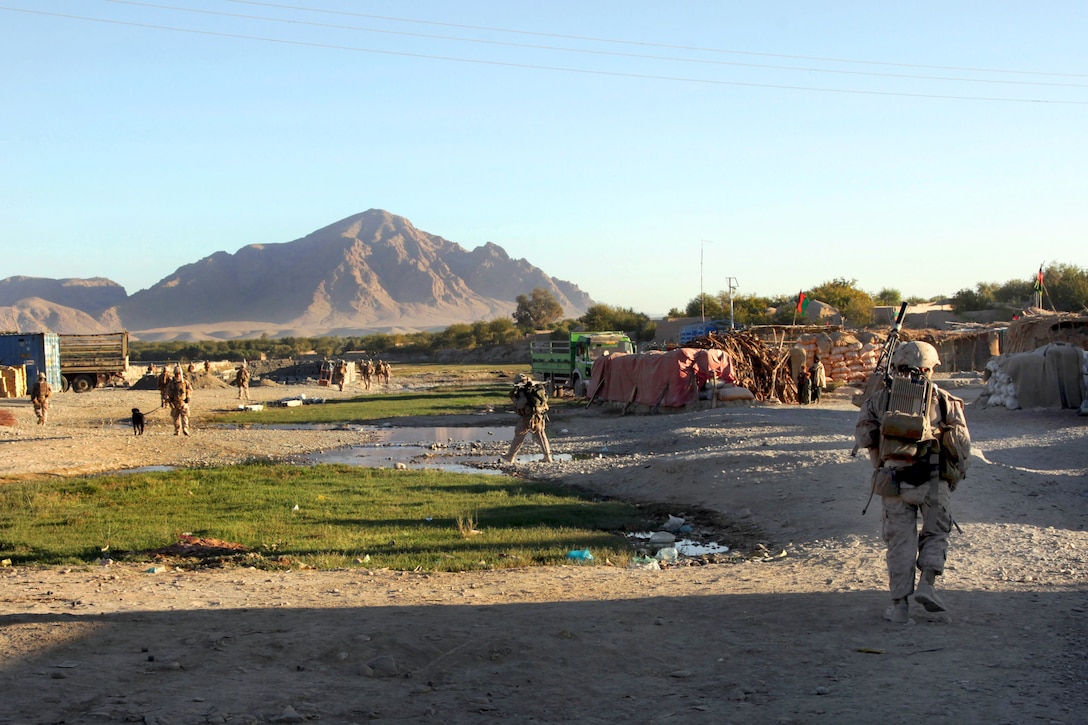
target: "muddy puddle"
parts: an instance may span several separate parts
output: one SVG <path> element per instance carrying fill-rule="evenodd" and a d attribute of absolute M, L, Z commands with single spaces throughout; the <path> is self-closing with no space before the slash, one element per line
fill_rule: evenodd
<path fill-rule="evenodd" d="M 344 447 L 307 455 L 303 460 L 313 463 L 330 463 L 370 467 L 393 467 L 399 464 L 411 469 L 435 469 L 451 472 L 493 474 L 500 474 L 504 471 L 491 468 L 479 468 L 480 464 L 497 462 L 497 455 L 493 452 L 489 454 L 484 452 L 485 445 L 493 451 L 496 440 L 505 446 L 513 436 L 513 426 L 497 427 L 372 427 L 358 426 L 349 429 L 367 432 L 374 437 L 374 442 Z M 542 460 L 542 455 L 534 442 L 526 442 L 516 460 L 522 463 Z M 552 456 L 557 460 L 571 459 L 569 453 Z M 344 425 L 329 428 L 344 429 Z"/>

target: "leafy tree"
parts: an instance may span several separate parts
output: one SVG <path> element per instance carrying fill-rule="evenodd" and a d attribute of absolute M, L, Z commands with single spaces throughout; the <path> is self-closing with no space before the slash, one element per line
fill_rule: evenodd
<path fill-rule="evenodd" d="M 837 278 L 811 289 L 806 295 L 835 307 L 846 320 L 856 325 L 868 324 L 872 318 L 873 300 L 871 296 L 857 287 L 857 281 Z"/>
<path fill-rule="evenodd" d="M 516 300 L 516 307 L 513 317 L 518 327 L 527 332 L 540 329 L 545 329 L 562 318 L 563 308 L 550 292 L 541 288 L 534 288 L 530 295 L 517 295 Z"/>
<path fill-rule="evenodd" d="M 1067 264 L 1053 264 L 1044 269 L 1044 305 L 1048 302 L 1058 311 L 1079 312 L 1088 307 L 1088 269 L 1082 268 Z"/>
<path fill-rule="evenodd" d="M 882 288 L 877 294 L 874 299 L 877 304 L 887 306 L 898 306 L 903 299 L 899 290 L 892 288 Z"/>
<path fill-rule="evenodd" d="M 677 316 L 688 317 L 704 317 L 709 320 L 718 319 L 723 317 L 722 305 L 718 297 L 704 293 L 690 300 L 685 309 L 684 314 Z"/>
<path fill-rule="evenodd" d="M 733 320 L 735 324 L 749 326 L 763 324 L 772 324 L 774 314 L 770 311 L 773 306 L 770 298 L 751 295 L 735 295 L 733 299 Z M 729 319 L 729 302 L 727 296 L 724 302 L 722 319 Z"/>
<path fill-rule="evenodd" d="M 612 330 L 623 331 L 630 335 L 635 342 L 648 341 L 653 339 L 656 327 L 645 313 L 636 312 L 631 308 L 618 308 L 602 304 L 598 304 L 590 307 L 587 311 L 577 322 L 587 330 L 595 330 L 599 331 Z"/>

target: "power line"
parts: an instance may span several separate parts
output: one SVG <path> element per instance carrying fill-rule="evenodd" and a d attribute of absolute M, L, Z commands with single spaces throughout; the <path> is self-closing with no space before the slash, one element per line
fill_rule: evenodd
<path fill-rule="evenodd" d="M 813 61 L 876 65 L 937 70 L 1071 77 L 1085 78 L 1088 74 L 995 69 L 987 68 L 931 65 L 784 54 L 691 46 L 574 35 L 509 29 L 487 26 L 480 26 L 385 16 L 352 12 L 303 7 L 251 0 L 224 0 L 232 3 L 355 17 L 474 30 L 615 44 L 619 44 L 714 53 L 783 58 Z"/>
<path fill-rule="evenodd" d="M 4 6 L 0 6 L 0 10 L 114 25 L 235 39 L 392 56 L 482 65 L 645 80 L 691 83 L 707 85 L 758 88 L 842 94 L 989 102 L 1073 105 L 1088 105 L 1088 101 L 974 96 L 834 88 L 694 78 L 688 77 L 600 70 L 522 63 L 387 50 L 250 35 L 85 16 Z"/>
<path fill-rule="evenodd" d="M 1016 85 L 1085 88 L 1088 84 L 1044 82 L 1040 81 L 972 78 L 906 74 L 750 63 L 709 59 L 676 57 L 579 48 L 574 48 L 431 34 L 280 18 L 183 7 L 132 0 L 103 0 L 110 3 L 207 15 L 340 30 L 347 30 L 427 39 L 442 40 L 498 46 L 649 60 L 661 60 L 674 62 L 802 72 L 936 81 Z M 314 10 L 311 12 L 332 12 L 345 15 L 362 15 L 335 11 Z M 231 2 L 244 2 L 257 5 L 269 5 L 266 3 L 252 3 L 245 0 L 227 0 Z"/>

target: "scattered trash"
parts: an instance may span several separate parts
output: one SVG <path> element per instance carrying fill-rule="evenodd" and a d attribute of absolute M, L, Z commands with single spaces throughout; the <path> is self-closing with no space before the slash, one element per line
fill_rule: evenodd
<path fill-rule="evenodd" d="M 655 558 L 659 561 L 667 563 L 675 563 L 678 558 L 678 553 L 676 548 L 672 546 L 659 549 L 655 556 Z"/>
<path fill-rule="evenodd" d="M 648 556 L 640 555 L 632 558 L 629 563 L 628 568 L 650 570 L 660 570 L 660 566 L 657 559 Z"/>
<path fill-rule="evenodd" d="M 666 523 L 662 526 L 663 530 L 674 534 L 678 532 L 685 523 L 685 519 L 681 517 L 677 517 L 670 514 Z"/>
<path fill-rule="evenodd" d="M 650 548 L 655 548 L 659 549 L 667 546 L 671 546 L 675 543 L 676 537 L 671 533 L 663 531 L 652 533 L 647 541 Z"/>
<path fill-rule="evenodd" d="M 761 552 L 752 557 L 753 561 L 767 562 L 787 558 L 787 553 L 784 549 L 776 554 L 772 554 L 768 551 Z"/>
<path fill-rule="evenodd" d="M 146 573 L 156 574 L 163 573 L 167 570 L 165 566 L 152 566 L 146 570 L 145 569 Z"/>
<path fill-rule="evenodd" d="M 583 550 L 573 550 L 568 553 L 566 558 L 572 561 L 579 562 L 592 561 L 594 557 L 588 548 Z"/>

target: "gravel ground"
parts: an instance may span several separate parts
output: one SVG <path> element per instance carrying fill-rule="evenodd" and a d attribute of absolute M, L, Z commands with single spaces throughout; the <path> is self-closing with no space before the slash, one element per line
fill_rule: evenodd
<path fill-rule="evenodd" d="M 864 515 L 869 463 L 849 455 L 856 410 L 841 393 L 816 406 L 739 405 L 651 416 L 626 416 L 603 406 L 554 412 L 549 430 L 554 450 L 570 460 L 502 467 L 504 471 L 660 507 L 731 545 L 736 555 L 713 563 L 691 559 L 657 572 L 595 565 L 442 575 L 374 570 L 266 572 L 246 569 L 149 571 L 129 566 L 0 569 L 1 722 L 32 722 L 477 722 L 485 718 L 541 722 L 896 722 L 1088 723 L 1088 626 L 1088 419 L 1060 410 L 1011 411 L 968 405 L 967 415 L 975 445 L 971 471 L 954 496 L 954 513 L 963 533 L 953 533 L 948 571 L 939 583 L 951 612 L 933 615 L 912 604 L 910 625 L 891 625 L 880 618 L 887 600 L 878 502 Z M 208 465 L 265 457 L 290 460 L 315 451 L 371 442 L 365 430 L 289 431 L 205 428 L 201 413 L 238 404 L 230 388 L 197 390 L 193 436 L 175 438 L 164 413 L 154 412 L 146 435 L 137 439 L 126 426 L 130 407 L 158 411 L 155 391 L 107 390 L 58 397 L 52 426 L 37 428 L 26 400 L 0 402 L 16 414 L 17 426 L 0 430 L 0 481 L 160 465 Z M 442 418 L 445 425 L 512 425 L 512 415 Z M 285 388 L 253 387 L 256 400 L 285 398 Z M 496 458 L 507 443 L 497 439 L 472 454 Z M 955 391 L 971 401 L 982 388 L 969 382 Z"/>

